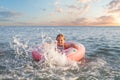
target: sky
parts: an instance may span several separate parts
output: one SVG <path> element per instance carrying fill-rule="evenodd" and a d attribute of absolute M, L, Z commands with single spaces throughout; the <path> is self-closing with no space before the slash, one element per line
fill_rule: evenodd
<path fill-rule="evenodd" d="M 120 0 L 0 0 L 0 26 L 120 26 Z"/>

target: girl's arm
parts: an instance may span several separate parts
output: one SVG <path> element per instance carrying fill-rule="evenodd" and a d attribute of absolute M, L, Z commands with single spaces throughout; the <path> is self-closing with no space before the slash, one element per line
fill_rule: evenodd
<path fill-rule="evenodd" d="M 76 48 L 74 49 L 79 49 L 79 46 L 75 44 L 71 44 L 71 47 Z"/>

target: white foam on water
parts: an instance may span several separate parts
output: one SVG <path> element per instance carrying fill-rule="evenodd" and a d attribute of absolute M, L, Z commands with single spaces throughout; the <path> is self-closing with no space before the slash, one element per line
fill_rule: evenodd
<path fill-rule="evenodd" d="M 73 67 L 73 66 L 77 68 L 78 67 L 76 62 L 74 61 L 69 60 L 66 56 L 67 55 L 63 54 L 57 50 L 57 46 L 56 41 L 51 39 L 51 37 L 45 36 L 42 41 L 42 47 L 45 60 L 45 63 L 49 65 L 51 68 L 56 66 L 59 67 L 57 66 L 68 67 Z"/>
<path fill-rule="evenodd" d="M 12 75 L 15 79 L 35 79 L 39 78 L 46 79 L 52 79 L 69 80 L 74 80 L 78 79 L 83 76 L 84 76 L 85 79 L 97 79 L 97 77 L 100 77 L 102 80 L 101 74 L 100 72 L 103 67 L 104 69 L 107 63 L 105 60 L 105 59 L 96 58 L 95 60 L 90 62 L 85 65 L 81 65 L 80 63 L 73 61 L 69 60 L 66 56 L 67 55 L 60 53 L 62 52 L 57 51 L 57 46 L 56 41 L 52 39 L 52 38 L 47 35 L 43 34 L 42 36 L 42 40 L 41 44 L 36 45 L 35 48 L 32 46 L 28 46 L 27 42 L 22 41 L 22 40 L 17 37 L 13 37 L 13 41 L 14 45 L 13 45 L 16 52 L 16 56 L 14 61 L 13 59 L 14 64 L 16 64 L 12 66 L 12 67 L 8 65 L 10 71 Z M 36 48 L 41 49 L 42 49 L 43 54 L 44 56 L 44 60 L 42 61 L 37 62 L 32 59 L 31 52 L 31 51 Z M 110 71 L 108 67 L 106 68 L 109 72 Z M 10 64 L 9 62 L 8 60 L 8 64 Z M 111 73 L 110 75 L 112 75 Z M 15 68 L 12 68 L 13 67 Z"/>
<path fill-rule="evenodd" d="M 28 47 L 27 41 L 23 43 L 24 42 L 20 41 L 21 40 L 17 37 L 13 37 L 13 45 L 12 46 L 15 50 L 18 55 L 24 55 L 22 54 L 28 55 L 27 49 Z M 23 53 L 23 51 L 24 51 L 24 52 Z"/>
<path fill-rule="evenodd" d="M 19 37 L 13 37 L 13 46 L 12 44 L 14 51 L 15 49 L 15 59 L 13 60 L 12 61 L 14 65 L 10 66 L 9 70 L 14 78 L 15 79 L 22 79 L 26 78 L 33 79 L 37 77 L 38 75 L 41 79 L 42 78 L 52 77 L 54 79 L 56 75 L 56 78 L 63 79 L 63 73 L 68 74 L 64 71 L 69 70 L 74 70 L 79 69 L 78 64 L 77 62 L 69 60 L 64 53 L 63 55 L 62 53 L 57 51 L 57 48 L 56 41 L 51 39 L 51 37 L 44 35 L 42 36 L 42 40 L 41 44 L 35 45 L 40 48 L 42 47 L 39 46 L 42 46 L 43 56 L 44 54 L 44 61 L 35 62 L 32 58 L 31 53 L 32 50 L 36 48 L 33 48 L 33 46 L 28 46 L 27 40 L 26 42 L 21 40 Z M 74 77 L 73 76 L 69 77 L 69 78 L 73 79 Z M 11 62 L 7 62 L 10 64 L 11 64 Z M 12 68 L 13 66 L 14 68 L 14 69 Z M 58 74 L 62 74 L 62 75 L 60 75 Z M 67 78 L 66 76 L 65 80 Z M 30 76 L 31 75 L 33 76 Z"/>

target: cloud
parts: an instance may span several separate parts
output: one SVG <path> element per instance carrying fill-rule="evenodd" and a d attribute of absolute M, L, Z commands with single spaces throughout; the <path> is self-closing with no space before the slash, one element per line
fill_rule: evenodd
<path fill-rule="evenodd" d="M 22 13 L 9 10 L 7 8 L 1 7 L 0 8 L 0 21 L 12 21 L 16 19 L 17 18 L 19 18 L 23 16 L 23 14 Z"/>
<path fill-rule="evenodd" d="M 78 18 L 74 21 L 71 22 L 74 24 L 78 25 L 82 25 L 85 24 L 83 25 L 88 24 L 88 22 L 89 22 L 87 18 Z"/>
<path fill-rule="evenodd" d="M 2 6 L 0 6 L 0 10 L 4 9 L 4 7 Z"/>
<path fill-rule="evenodd" d="M 18 17 L 22 16 L 22 14 L 18 12 L 8 11 L 0 11 L 0 17 L 3 18 L 9 18 L 14 17 Z"/>
<path fill-rule="evenodd" d="M 115 19 L 113 16 L 102 16 L 98 17 L 94 19 L 84 18 L 85 17 L 81 18 L 78 18 L 70 23 L 72 23 L 72 25 L 85 26 L 111 26 L 109 25 L 114 26 L 116 24 Z"/>
<path fill-rule="evenodd" d="M 80 7 L 79 7 L 75 5 L 72 5 L 68 6 L 68 8 L 73 9 L 80 10 Z"/>
<path fill-rule="evenodd" d="M 120 0 L 112 0 L 108 5 L 110 10 L 111 9 L 120 8 Z"/>
<path fill-rule="evenodd" d="M 60 7 L 60 3 L 59 0 L 55 0 L 54 4 L 55 6 L 55 11 L 59 13 L 62 13 L 63 11 L 64 10 Z"/>
<path fill-rule="evenodd" d="M 46 11 L 45 7 L 44 9 L 41 10 Z"/>
<path fill-rule="evenodd" d="M 8 18 L 0 18 L 0 21 L 10 21 L 10 19 Z"/>
<path fill-rule="evenodd" d="M 108 5 L 108 11 L 107 12 L 111 14 L 120 14 L 120 0 L 112 0 Z"/>
<path fill-rule="evenodd" d="M 115 23 L 115 18 L 112 16 L 103 16 L 96 18 L 96 21 L 97 19 L 96 24 L 106 25 Z"/>
<path fill-rule="evenodd" d="M 54 4 L 56 7 L 59 3 L 59 0 L 56 0 Z"/>
<path fill-rule="evenodd" d="M 89 9 L 90 9 L 91 5 L 87 4 L 83 5 L 82 7 L 80 7 L 77 5 L 72 5 L 68 6 L 68 13 L 72 15 L 76 15 L 74 16 L 79 17 L 82 15 L 86 14 Z"/>
<path fill-rule="evenodd" d="M 55 16 L 55 14 L 53 13 L 51 13 L 50 16 Z"/>
<path fill-rule="evenodd" d="M 60 8 L 56 8 L 56 11 L 60 13 L 63 12 L 63 9 L 59 7 Z"/>
<path fill-rule="evenodd" d="M 107 11 L 109 12 L 107 13 L 116 13 L 120 14 L 120 8 L 117 9 Z"/>
<path fill-rule="evenodd" d="M 81 14 L 85 13 L 90 9 L 91 5 L 87 4 L 85 4 L 81 12 L 83 13 Z"/>
<path fill-rule="evenodd" d="M 83 15 L 88 11 L 91 6 L 91 4 L 87 3 L 83 4 L 85 3 L 75 3 L 68 5 L 70 4 L 63 5 L 65 6 L 63 11 L 63 7 L 60 3 L 60 0 L 55 0 L 54 4 L 55 6 L 55 11 L 59 13 L 60 13 L 64 12 L 62 11 L 67 12 L 68 15 L 72 15 L 79 16 Z M 79 2 L 85 2 L 83 1 L 87 2 L 92 1 L 97 1 L 95 0 L 76 0 Z M 81 6 L 80 7 L 80 5 L 81 5 Z M 66 7 L 66 8 L 65 9 L 65 7 Z"/>
<path fill-rule="evenodd" d="M 85 3 L 97 1 L 98 0 L 77 0 L 78 3 Z"/>
<path fill-rule="evenodd" d="M 118 25 L 118 14 L 120 18 L 120 0 L 114 0 L 110 2 L 109 5 L 107 5 L 108 8 L 106 10 L 106 14 L 104 14 L 93 19 L 91 19 L 83 17 L 82 16 L 82 19 L 80 15 L 79 18 L 77 18 L 74 20 L 72 22 L 73 25 L 86 26 L 113 26 Z M 85 5 L 81 8 L 76 7 L 78 6 L 70 6 L 68 7 L 75 10 L 72 11 L 76 10 L 80 10 L 79 11 L 80 14 L 85 14 L 89 9 L 91 5 L 92 4 L 88 4 L 87 2 L 94 1 L 96 0 L 76 0 L 83 3 L 87 3 L 82 5 Z"/>

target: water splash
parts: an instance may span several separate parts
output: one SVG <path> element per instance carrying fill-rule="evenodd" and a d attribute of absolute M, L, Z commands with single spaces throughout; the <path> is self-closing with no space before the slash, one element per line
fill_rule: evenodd
<path fill-rule="evenodd" d="M 77 67 L 77 62 L 69 60 L 66 56 L 67 55 L 60 53 L 62 52 L 58 52 L 57 47 L 56 41 L 54 40 L 52 40 L 52 38 L 46 35 L 44 36 L 42 36 L 42 45 L 41 43 L 42 47 L 41 48 L 44 56 L 45 62 L 48 66 L 49 65 L 50 68 L 65 67 L 70 67 L 68 68 L 75 67 L 77 68 L 78 66 Z"/>
<path fill-rule="evenodd" d="M 28 47 L 27 42 L 25 43 L 21 41 L 20 40 L 19 38 L 15 37 L 13 37 L 13 47 L 15 50 L 17 54 L 22 55 L 23 54 L 28 55 L 26 50 L 27 50 Z M 24 51 L 24 52 L 23 53 L 23 51 Z"/>
<path fill-rule="evenodd" d="M 74 70 L 79 69 L 78 65 L 79 64 L 75 62 L 67 59 L 65 55 L 66 54 L 62 54 L 57 51 L 56 50 L 56 41 L 54 40 L 52 40 L 52 38 L 46 35 L 44 35 L 43 37 L 42 35 L 42 40 L 41 44 L 39 44 L 33 47 L 34 46 L 29 46 L 28 43 L 29 45 L 28 41 L 24 41 L 18 37 L 13 37 L 12 49 L 14 49 L 15 53 L 14 51 L 15 57 L 12 59 L 6 60 L 7 64 L 6 63 L 8 72 L 10 72 L 10 75 L 7 77 L 10 77 L 12 73 L 13 75 L 11 76 L 15 79 L 25 79 L 23 78 L 34 79 L 38 77 L 36 76 L 40 76 L 39 78 L 43 78 L 41 77 L 42 75 L 44 79 L 46 77 L 50 78 L 48 77 L 55 77 L 57 73 L 58 76 L 55 78 L 63 78 L 63 75 L 58 75 L 61 74 L 66 74 L 66 72 L 64 71 L 70 70 Z M 43 56 L 44 54 L 45 59 L 44 61 L 36 62 L 32 59 L 31 51 L 36 48 L 40 48 L 38 47 L 42 46 L 42 51 L 44 52 Z M 48 76 L 46 75 L 51 74 Z M 32 76 L 32 77 L 30 76 L 31 74 Z M 20 75 L 21 74 L 23 75 Z"/>
<path fill-rule="evenodd" d="M 88 78 L 90 76 L 88 75 L 93 75 L 91 78 L 94 78 L 93 76 L 97 75 L 100 75 L 99 70 L 102 66 L 103 68 L 105 64 L 106 64 L 104 60 L 98 59 L 94 62 L 89 63 L 87 66 L 82 66 L 80 63 L 72 61 L 67 58 L 65 54 L 63 54 L 56 50 L 57 46 L 56 41 L 52 39 L 52 38 L 47 35 L 43 34 L 42 36 L 42 40 L 41 44 L 39 44 L 33 47 L 34 46 L 29 47 L 28 44 L 16 37 L 13 37 L 14 48 L 16 52 L 16 56 L 14 61 L 13 59 L 14 64 L 15 62 L 15 66 L 14 66 L 16 70 L 10 69 L 10 70 L 14 70 L 12 72 L 12 74 L 15 70 L 14 76 L 16 76 L 22 79 L 22 77 L 20 76 L 24 76 L 24 78 L 35 79 L 50 79 L 48 78 L 55 79 L 60 79 L 64 80 L 69 79 L 74 80 L 84 75 L 84 77 L 86 73 Z M 42 50 L 44 56 L 44 60 L 42 61 L 37 62 L 32 59 L 31 52 L 32 50 L 36 50 L 34 49 L 39 50 L 43 49 Z M 23 74 L 25 75 L 18 76 L 20 75 L 15 75 L 16 74 Z M 83 71 L 87 69 L 88 71 L 85 72 Z M 89 74 L 91 70 L 92 71 L 91 74 Z M 79 75 L 79 76 L 75 76 L 77 75 L 75 74 Z M 17 70 L 19 72 L 16 72 L 16 71 Z M 30 76 L 31 74 L 32 76 L 32 77 Z"/>

